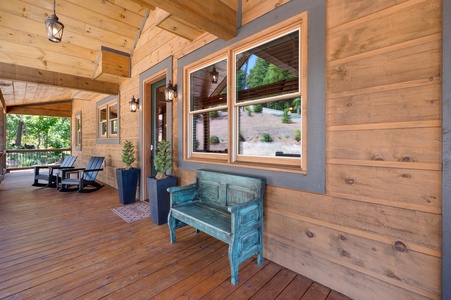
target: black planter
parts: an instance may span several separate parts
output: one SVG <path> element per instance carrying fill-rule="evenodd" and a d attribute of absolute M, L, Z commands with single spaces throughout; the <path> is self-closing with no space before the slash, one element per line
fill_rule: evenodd
<path fill-rule="evenodd" d="M 147 177 L 147 184 L 149 200 L 150 208 L 150 215 L 152 222 L 159 225 L 167 223 L 168 216 L 170 207 L 170 195 L 166 188 L 176 186 L 177 182 L 177 178 L 174 176 L 169 176 L 168 178 L 156 180 L 155 177 Z"/>
<path fill-rule="evenodd" d="M 140 169 L 136 168 L 126 170 L 122 168 L 120 169 L 116 169 L 116 173 L 118 192 L 120 200 L 120 203 L 125 204 L 134 203 L 136 198 L 137 183 L 138 183 Z"/>

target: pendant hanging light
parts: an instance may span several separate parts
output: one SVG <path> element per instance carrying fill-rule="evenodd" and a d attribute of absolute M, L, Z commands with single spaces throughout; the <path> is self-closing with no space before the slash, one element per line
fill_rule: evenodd
<path fill-rule="evenodd" d="M 61 23 L 56 15 L 56 9 L 55 11 L 56 4 L 56 0 L 54 0 L 53 13 L 49 18 L 45 20 L 45 24 L 48 38 L 51 42 L 59 43 L 61 42 L 64 28 L 64 25 Z"/>

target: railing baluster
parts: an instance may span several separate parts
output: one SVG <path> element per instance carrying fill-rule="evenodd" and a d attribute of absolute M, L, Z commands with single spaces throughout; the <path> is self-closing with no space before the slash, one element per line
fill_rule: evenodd
<path fill-rule="evenodd" d="M 59 162 L 63 160 L 64 155 L 71 155 L 71 148 L 63 148 L 61 149 L 34 149 L 6 150 L 6 169 L 10 170 L 13 169 L 30 169 L 37 165 L 41 165 L 54 164 Z"/>

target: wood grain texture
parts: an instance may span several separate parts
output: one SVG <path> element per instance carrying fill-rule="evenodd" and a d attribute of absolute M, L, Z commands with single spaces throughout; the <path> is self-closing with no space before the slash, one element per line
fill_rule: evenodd
<path fill-rule="evenodd" d="M 59 193 L 53 189 L 32 187 L 33 171 L 9 173 L 0 186 L 0 238 L 2 242 L 0 248 L 0 298 L 61 299 L 98 299 L 103 298 L 122 299 L 128 296 L 134 299 L 184 299 L 188 297 L 210 299 L 225 299 L 233 292 L 233 299 L 253 297 L 260 300 L 262 295 L 269 295 L 273 298 L 290 292 L 301 296 L 312 285 L 312 281 L 274 263 L 267 261 L 264 267 L 257 266 L 253 258 L 243 262 L 240 267 L 241 284 L 236 286 L 230 285 L 230 270 L 228 266 L 227 245 L 202 233 L 197 233 L 192 229 L 180 229 L 178 244 L 170 244 L 167 226 L 156 226 L 149 218 L 128 224 L 110 210 L 120 205 L 116 189 L 107 186 L 93 194 Z M 293 283 L 293 277 L 302 278 L 303 284 Z M 284 293 L 288 285 L 291 289 Z"/>
<path fill-rule="evenodd" d="M 326 194 L 322 195 L 270 186 L 265 190 L 265 257 L 283 266 L 277 273 L 269 263 L 265 267 L 267 274 L 273 274 L 276 281 L 286 277 L 289 271 L 280 272 L 286 267 L 356 299 L 440 299 L 441 227 L 441 70 L 441 49 L 440 0 L 380 1 L 327 1 L 327 25 L 326 163 Z M 151 13 L 133 54 L 132 78 L 121 83 L 121 136 L 137 141 L 139 122 L 135 116 L 127 112 L 127 101 L 139 91 L 139 74 L 171 55 L 174 56 L 173 83 L 178 72 L 177 60 L 217 38 L 211 34 L 205 34 L 191 42 L 151 26 L 155 16 Z M 84 125 L 83 157 L 99 152 L 107 153 L 107 168 L 113 170 L 120 162 L 120 145 L 96 145 L 93 108 L 96 104 L 77 100 L 73 106 L 82 109 Z M 189 296 L 197 297 L 204 292 L 204 299 L 222 299 L 239 290 L 248 297 L 259 293 L 255 286 L 272 286 L 271 281 L 256 278 L 248 288 L 227 285 L 189 286 Z M 244 1 L 243 10 L 249 21 L 283 4 L 281 1 Z M 293 295 L 292 288 L 297 286 L 305 292 L 312 287 L 297 274 L 278 296 Z M 184 133 L 177 131 L 179 121 L 176 112 L 184 108 L 173 103 L 174 154 L 182 150 L 176 139 Z M 181 185 L 193 183 L 195 173 L 179 170 L 175 161 L 175 173 Z M 254 261 L 240 269 L 240 279 L 248 278 L 259 271 Z M 220 269 L 222 264 L 213 262 L 203 270 L 194 274 L 200 278 L 210 271 Z M 210 276 L 216 282 L 223 281 L 229 270 L 223 267 L 218 275 Z M 102 179 L 114 186 L 115 177 L 112 173 Z M 182 278 L 177 287 L 188 286 Z M 331 292 L 327 297 L 342 299 Z M 314 237 L 308 238 L 306 232 L 311 232 Z M 176 295 L 162 291 L 163 295 Z"/>

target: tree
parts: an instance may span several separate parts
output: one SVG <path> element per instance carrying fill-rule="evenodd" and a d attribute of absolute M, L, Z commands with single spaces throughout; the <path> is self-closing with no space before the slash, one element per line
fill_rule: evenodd
<path fill-rule="evenodd" d="M 10 148 L 13 144 L 19 148 L 24 148 L 24 144 L 34 145 L 38 148 L 70 148 L 70 118 L 51 117 L 39 116 L 9 115 L 7 115 L 6 126 L 7 144 Z M 19 131 L 19 124 L 23 121 L 23 130 L 22 134 L 21 145 L 16 145 L 15 140 Z"/>
<path fill-rule="evenodd" d="M 260 86 L 264 84 L 265 78 L 267 75 L 269 64 L 268 62 L 261 58 L 257 58 L 254 67 L 250 70 L 246 83 L 247 88 L 252 88 Z"/>

